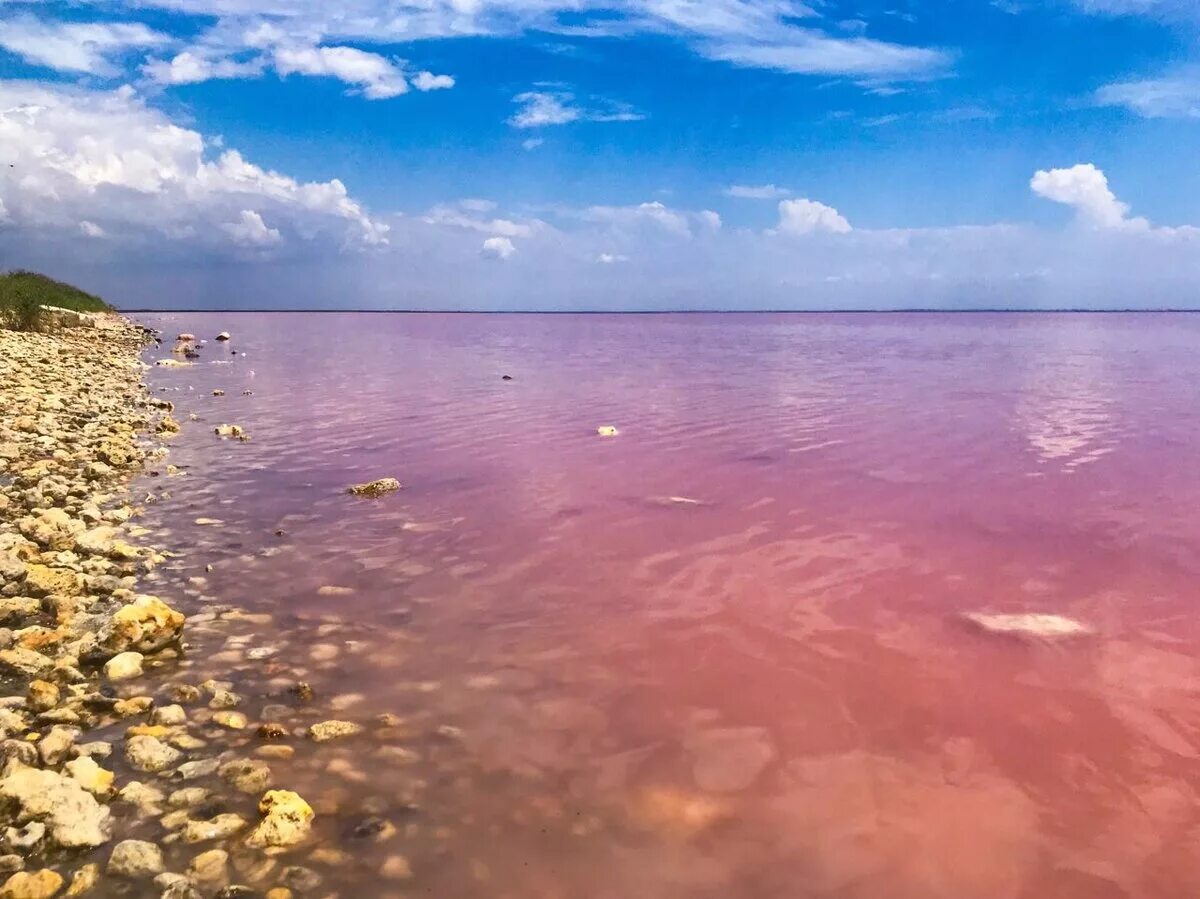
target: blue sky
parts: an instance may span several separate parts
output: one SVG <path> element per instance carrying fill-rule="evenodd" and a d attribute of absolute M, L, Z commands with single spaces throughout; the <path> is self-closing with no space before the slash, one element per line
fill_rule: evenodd
<path fill-rule="evenodd" d="M 748 308 L 1197 305 L 1200 226 L 1200 7 L 1195 0 L 996 0 L 992 3 L 625 0 L 347 0 L 144 0 L 134 3 L 0 3 L 0 266 L 40 266 L 134 304 L 426 306 L 430 308 Z M 333 294 L 354 283 L 353 299 Z"/>

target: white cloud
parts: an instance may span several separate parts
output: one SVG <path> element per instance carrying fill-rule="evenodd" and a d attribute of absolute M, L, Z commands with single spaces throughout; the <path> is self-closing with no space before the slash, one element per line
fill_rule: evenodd
<path fill-rule="evenodd" d="M 454 203 L 437 205 L 428 210 L 423 219 L 427 223 L 469 230 L 506 237 L 526 237 L 543 224 L 535 219 L 528 222 L 520 222 L 502 218 L 485 218 L 486 214 L 494 209 L 496 204 L 486 200 L 467 199 Z"/>
<path fill-rule="evenodd" d="M 436 75 L 428 71 L 419 71 L 411 80 L 413 87 L 422 92 L 451 88 L 455 86 L 455 80 L 452 76 L 444 75 Z"/>
<path fill-rule="evenodd" d="M 369 53 L 343 44 L 381 45 L 488 35 L 511 36 L 533 31 L 570 34 L 576 37 L 641 34 L 666 35 L 682 40 L 701 56 L 740 65 L 788 72 L 892 80 L 944 74 L 953 58 L 942 50 L 852 36 L 833 37 L 800 21 L 818 18 L 808 6 L 787 0 L 445 0 L 347 0 L 333 5 L 315 0 L 116 0 L 116 8 L 157 9 L 214 20 L 173 72 L 163 60 L 148 61 L 148 73 L 164 84 L 194 83 L 206 70 L 213 77 L 251 77 L 265 72 L 272 48 L 289 47 L 282 69 L 341 78 L 375 99 L 402 94 L 401 82 L 422 91 L 451 87 L 452 76 L 421 72 L 403 78 L 377 62 L 351 58 L 340 50 Z M 7 44 L 47 65 L 109 75 L 117 74 L 105 59 L 126 50 L 145 50 L 166 42 L 144 25 L 64 23 L 15 29 L 11 20 L 5 25 Z M 619 108 L 594 110 L 596 120 L 632 120 L 640 117 L 633 109 Z M 92 5 L 112 7 L 111 0 L 90 0 Z M 247 51 L 257 51 L 265 58 L 245 59 Z M 195 64 L 197 59 L 208 59 L 208 66 Z"/>
<path fill-rule="evenodd" d="M 1145 218 L 1128 218 L 1129 205 L 1118 200 L 1110 188 L 1105 174 L 1092 163 L 1084 163 L 1065 168 L 1036 171 L 1029 184 L 1035 194 L 1073 208 L 1079 221 L 1085 225 L 1097 228 L 1147 229 L 1149 224 Z"/>
<path fill-rule="evenodd" d="M 274 51 L 274 66 L 281 75 L 297 73 L 306 75 L 329 76 L 360 88 L 367 99 L 389 99 L 408 92 L 409 86 L 402 70 L 391 61 L 380 55 L 345 46 L 315 46 L 309 47 L 279 46 Z"/>
<path fill-rule="evenodd" d="M 522 92 L 513 98 L 515 103 L 522 104 L 522 108 L 510 118 L 509 123 L 515 128 L 531 128 L 565 124 L 578 120 L 582 114 L 582 110 L 568 105 L 572 95 L 543 92 Z"/>
<path fill-rule="evenodd" d="M 300 242 L 340 249 L 386 245 L 388 225 L 371 217 L 349 195 L 341 181 L 303 182 L 248 162 L 235 150 L 226 150 L 213 158 L 207 155 L 203 136 L 146 106 L 131 88 L 99 93 L 27 81 L 0 81 L 0 148 L 21 164 L 0 182 L 0 199 L 17 225 L 32 232 L 68 229 L 77 233 L 81 222 L 100 218 L 109 236 L 135 242 L 180 241 L 199 246 L 227 244 L 226 223 L 247 224 L 243 211 L 252 208 L 270 216 L 276 230 L 295 235 Z"/>
<path fill-rule="evenodd" d="M 842 75 L 896 78 L 927 76 L 939 73 L 948 68 L 951 59 L 944 51 L 892 44 L 864 38 L 839 39 L 800 29 L 789 29 L 787 43 L 730 41 L 701 47 L 700 52 L 710 58 L 729 62 L 744 67 L 765 68 L 793 74 Z"/>
<path fill-rule="evenodd" d="M 169 38 L 139 23 L 80 23 L 46 22 L 30 17 L 19 17 L 0 22 L 0 47 L 21 57 L 28 62 L 61 71 L 86 73 L 98 75 L 113 75 L 119 71 L 113 63 L 113 58 L 131 50 L 158 47 L 168 42 Z"/>
<path fill-rule="evenodd" d="M 629 256 L 622 254 L 617 254 L 604 252 L 599 254 L 596 260 L 598 263 L 607 265 L 629 261 Z"/>
<path fill-rule="evenodd" d="M 1122 106 L 1141 116 L 1148 118 L 1200 118 L 1200 72 L 1188 71 L 1161 78 L 1112 83 L 1101 88 L 1095 93 L 1095 101 L 1101 106 Z"/>
<path fill-rule="evenodd" d="M 646 117 L 623 104 L 607 103 L 601 107 L 591 108 L 577 105 L 573 94 L 566 91 L 549 91 L 542 90 L 518 93 L 512 100 L 522 106 L 508 121 L 514 128 L 523 129 L 560 125 L 582 120 L 598 122 L 626 122 L 642 120 Z"/>
<path fill-rule="evenodd" d="M 80 222 L 80 231 L 86 236 L 92 238 L 101 238 L 106 236 L 105 230 L 100 226 L 88 220 L 84 220 Z"/>
<path fill-rule="evenodd" d="M 849 221 L 833 207 L 814 201 L 802 198 L 781 200 L 778 207 L 779 215 L 778 231 L 785 234 L 804 235 L 819 232 L 842 234 L 849 233 L 852 229 Z"/>
<path fill-rule="evenodd" d="M 515 253 L 516 249 L 512 241 L 508 237 L 498 236 L 488 238 L 484 240 L 480 251 L 482 255 L 491 258 L 502 259 L 507 259 Z"/>
<path fill-rule="evenodd" d="M 267 226 L 260 214 L 252 210 L 242 210 L 238 221 L 222 224 L 222 229 L 236 242 L 245 246 L 258 247 L 266 247 L 282 243 L 282 236 L 278 230 Z"/>
<path fill-rule="evenodd" d="M 718 230 L 721 225 L 719 214 L 709 210 L 692 213 L 672 209 L 657 200 L 632 206 L 592 206 L 583 211 L 582 218 L 589 221 L 605 223 L 615 228 L 625 231 L 636 230 L 650 224 L 657 230 L 681 237 L 693 237 L 697 232 Z"/>
<path fill-rule="evenodd" d="M 524 150 L 532 150 L 541 146 L 546 142 L 541 138 L 530 138 L 523 140 L 521 145 Z"/>
<path fill-rule="evenodd" d="M 790 196 L 791 191 L 786 188 L 772 184 L 758 186 L 738 185 L 731 185 L 722 192 L 727 196 L 735 198 L 763 200 L 774 199 Z"/>
<path fill-rule="evenodd" d="M 238 62 L 230 59 L 212 58 L 197 48 L 179 53 L 169 60 L 151 60 L 142 67 L 143 74 L 156 83 L 170 85 L 198 83 L 216 79 L 234 79 L 258 76 L 263 70 L 266 64 L 260 59 Z"/>

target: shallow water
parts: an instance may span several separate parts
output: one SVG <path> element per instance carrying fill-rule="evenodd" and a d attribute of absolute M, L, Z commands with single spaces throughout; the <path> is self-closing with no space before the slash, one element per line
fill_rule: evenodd
<path fill-rule="evenodd" d="M 138 478 L 138 492 L 169 492 L 139 520 L 162 545 L 182 551 L 154 586 L 194 613 L 215 602 L 275 616 L 271 624 L 194 629 L 187 679 L 232 673 L 253 721 L 298 678 L 313 684 L 317 699 L 294 712 L 301 723 L 336 717 L 368 723 L 365 736 L 318 746 L 298 739 L 295 759 L 271 762 L 275 780 L 314 801 L 320 836 L 354 855 L 325 881 L 346 895 L 489 897 L 955 898 L 1175 897 L 1200 891 L 1200 468 L 1195 463 L 1200 437 L 1200 315 L 851 315 L 519 316 L 332 314 L 151 314 L 145 324 L 210 338 L 197 365 L 147 375 L 185 424 L 168 457 L 185 475 Z M 1063 613 L 1090 625 L 1094 635 L 1048 644 L 980 633 L 960 618 L 967 611 Z M 343 495 L 348 483 L 395 475 L 404 491 L 372 501 Z M 389 842 L 352 834 L 366 813 L 387 816 L 400 830 Z M 375 871 L 397 851 L 409 859 L 415 878 L 393 889 Z M 219 440 L 211 429 L 224 421 L 245 426 L 251 442 Z M 275 657 L 245 661 L 252 647 L 280 649 Z M 372 721 L 382 712 L 405 719 L 381 730 Z"/>

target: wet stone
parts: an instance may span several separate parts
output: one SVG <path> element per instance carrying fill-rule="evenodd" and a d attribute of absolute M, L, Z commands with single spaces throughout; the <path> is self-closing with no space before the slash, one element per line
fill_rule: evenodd
<path fill-rule="evenodd" d="M 114 847 L 106 868 L 106 873 L 112 876 L 134 879 L 149 879 L 163 871 L 164 863 L 161 850 L 154 843 L 138 840 L 125 840 Z"/>

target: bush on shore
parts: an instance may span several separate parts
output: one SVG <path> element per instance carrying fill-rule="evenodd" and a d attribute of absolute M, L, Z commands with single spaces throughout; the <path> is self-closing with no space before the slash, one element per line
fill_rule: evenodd
<path fill-rule="evenodd" d="M 42 328 L 44 321 L 41 306 L 49 306 L 84 312 L 97 312 L 108 311 L 112 308 L 100 298 L 85 292 L 73 286 L 34 272 L 17 270 L 0 274 L 0 325 L 20 331 L 36 331 Z"/>

